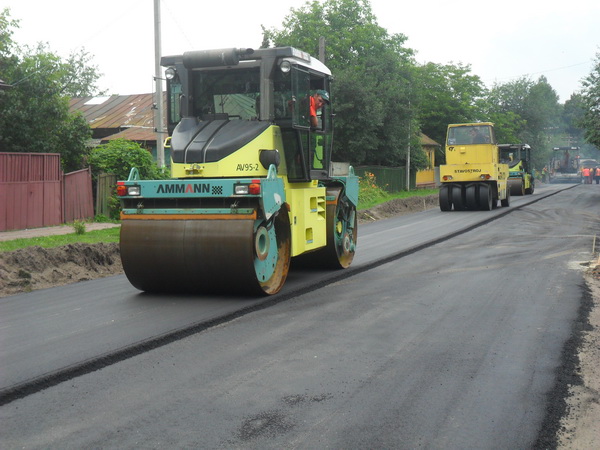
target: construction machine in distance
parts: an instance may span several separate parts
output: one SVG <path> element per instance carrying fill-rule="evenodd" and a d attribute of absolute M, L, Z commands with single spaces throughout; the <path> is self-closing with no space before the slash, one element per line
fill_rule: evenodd
<path fill-rule="evenodd" d="M 477 123 L 452 124 L 448 126 L 445 150 L 446 164 L 440 166 L 440 178 L 439 203 L 441 211 L 460 210 L 490 210 L 497 207 L 498 201 L 507 208 L 510 204 L 510 192 L 508 188 L 508 178 L 509 172 L 508 165 L 501 162 L 500 151 L 495 139 L 494 124 L 489 122 Z"/>
<path fill-rule="evenodd" d="M 290 47 L 259 49 L 223 49 L 187 52 L 182 55 L 162 57 L 161 61 L 167 80 L 167 101 L 171 178 L 167 180 L 141 180 L 136 169 L 132 168 L 128 181 L 118 181 L 117 189 L 122 205 L 120 247 L 124 271 L 131 284 L 142 291 L 157 292 L 228 293 L 268 295 L 277 293 L 284 285 L 292 258 L 327 268 L 347 268 L 353 260 L 357 242 L 358 179 L 349 163 L 332 163 L 333 113 L 329 98 L 318 112 L 318 126 L 311 126 L 309 114 L 312 93 L 318 91 L 328 97 L 332 75 L 326 66 L 306 53 Z"/>
<path fill-rule="evenodd" d="M 582 183 L 582 176 L 581 169 L 583 168 L 580 163 L 580 147 L 555 147 L 553 150 L 553 156 L 550 163 L 549 172 L 549 183 Z"/>
<path fill-rule="evenodd" d="M 508 182 L 510 194 L 522 196 L 526 194 L 533 194 L 535 186 L 534 172 L 531 163 L 531 147 L 527 144 L 499 144 L 499 146 L 502 161 L 507 163 L 509 167 L 509 175 Z"/>

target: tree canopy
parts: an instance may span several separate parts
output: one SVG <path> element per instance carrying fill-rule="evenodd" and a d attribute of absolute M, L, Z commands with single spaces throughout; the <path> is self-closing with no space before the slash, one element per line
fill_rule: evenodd
<path fill-rule="evenodd" d="M 584 106 L 584 111 L 583 116 L 579 121 L 580 125 L 585 129 L 585 137 L 588 142 L 600 149 L 600 53 L 596 53 L 595 62 L 591 72 L 583 81 L 583 89 L 581 95 L 581 99 Z"/>
<path fill-rule="evenodd" d="M 326 0 L 309 2 L 300 8 L 291 10 L 280 29 L 263 30 L 263 45 L 290 46 L 318 55 L 320 36 L 326 37 L 325 61 L 335 75 L 332 91 L 336 116 L 336 138 L 334 151 L 337 157 L 350 160 L 357 164 L 399 165 L 405 160 L 409 142 L 411 142 L 411 165 L 416 168 L 425 166 L 425 157 L 420 151 L 418 135 L 419 128 L 411 105 L 414 94 L 411 88 L 414 71 L 413 50 L 404 46 L 407 37 L 399 33 L 391 35 L 377 23 L 368 0 Z"/>
<path fill-rule="evenodd" d="M 491 88 L 482 104 L 482 109 L 489 120 L 495 122 L 498 140 L 503 143 L 527 143 L 533 147 L 532 157 L 533 163 L 538 167 L 545 165 L 551 154 L 552 147 L 558 144 L 557 139 L 560 131 L 562 108 L 558 101 L 558 96 L 545 77 L 542 76 L 535 82 L 526 77 L 522 77 L 510 82 L 502 84 L 496 84 Z"/>
<path fill-rule="evenodd" d="M 87 152 L 86 145 L 91 136 L 91 131 L 86 121 L 81 115 L 69 113 L 69 97 L 91 95 L 97 90 L 95 83 L 100 76 L 96 67 L 90 65 L 91 56 L 83 50 L 73 53 L 65 60 L 50 50 L 47 44 L 41 43 L 33 48 L 16 46 L 12 39 L 13 29 L 18 28 L 18 21 L 10 19 L 10 10 L 4 9 L 0 14 L 0 79 L 13 87 L 0 91 L 0 151 L 9 152 L 37 152 L 60 153 L 64 171 L 81 169 Z"/>
<path fill-rule="evenodd" d="M 534 149 L 534 164 L 540 167 L 545 164 L 552 147 L 570 139 L 582 122 L 571 120 L 568 126 L 556 93 L 543 75 L 536 81 L 523 77 L 487 88 L 468 64 L 415 63 L 413 49 L 406 47 L 406 35 L 390 34 L 378 24 L 368 0 L 325 0 L 321 2 L 309 1 L 299 8 L 293 8 L 279 29 L 263 29 L 263 46 L 293 46 L 315 55 L 319 54 L 319 37 L 325 37 L 325 61 L 335 75 L 335 82 L 332 86 L 336 117 L 335 155 L 358 164 L 402 165 L 405 161 L 408 147 L 419 149 L 419 132 L 424 133 L 439 143 L 444 143 L 447 124 L 487 121 L 495 123 L 498 140 L 503 143 L 529 143 Z M 422 168 L 425 164 L 424 155 L 418 150 L 411 153 L 411 167 Z M 590 75 L 585 106 L 590 105 L 597 79 Z M 593 124 L 593 117 L 588 114 L 586 123 Z M 595 132 L 589 131 L 586 137 L 593 138 Z"/>
<path fill-rule="evenodd" d="M 448 64 L 444 65 L 431 62 L 416 67 L 415 83 L 417 100 L 418 119 L 422 132 L 439 143 L 444 143 L 447 125 L 453 123 L 473 122 L 481 118 L 477 106 L 477 100 L 481 98 L 484 92 L 484 85 L 478 76 L 471 74 L 471 66 L 460 64 Z"/>

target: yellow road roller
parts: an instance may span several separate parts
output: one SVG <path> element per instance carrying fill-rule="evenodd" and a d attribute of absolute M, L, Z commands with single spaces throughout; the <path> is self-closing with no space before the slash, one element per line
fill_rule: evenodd
<path fill-rule="evenodd" d="M 490 210 L 496 208 L 499 200 L 503 206 L 508 207 L 510 203 L 510 191 L 508 187 L 509 166 L 502 162 L 494 131 L 494 125 L 489 121 L 479 123 L 452 124 L 448 125 L 445 149 L 446 164 L 440 166 L 440 177 L 439 204 L 441 211 L 460 210 Z"/>
<path fill-rule="evenodd" d="M 535 189 L 535 182 L 534 171 L 531 162 L 531 147 L 527 144 L 499 144 L 502 161 L 506 162 L 509 166 L 509 174 L 508 183 L 510 194 L 520 196 L 533 194 Z"/>
<path fill-rule="evenodd" d="M 315 266 L 335 269 L 349 267 L 355 255 L 357 236 L 358 179 L 349 163 L 332 162 L 333 114 L 330 85 L 333 76 L 326 66 L 306 53 L 290 47 L 264 49 L 236 48 L 196 51 L 161 58 L 167 81 L 168 138 L 164 148 L 170 153 L 171 178 L 166 180 L 141 180 L 137 168 L 132 168 L 128 179 L 117 183 L 117 190 L 122 206 L 120 248 L 124 271 L 131 284 L 142 291 L 155 292 L 231 293 L 247 295 L 269 295 L 277 293 L 284 285 L 293 257 Z"/>

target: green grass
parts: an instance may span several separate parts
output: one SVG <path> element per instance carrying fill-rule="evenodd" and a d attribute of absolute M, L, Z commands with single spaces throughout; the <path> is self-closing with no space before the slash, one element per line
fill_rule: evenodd
<path fill-rule="evenodd" d="M 392 200 L 400 198 L 406 198 L 420 196 L 426 196 L 438 193 L 438 189 L 417 189 L 419 190 L 407 191 L 403 191 L 395 193 L 389 193 L 382 190 L 378 192 L 371 192 L 370 195 L 359 196 L 359 200 L 358 209 L 361 210 L 368 209 L 379 204 Z"/>
<path fill-rule="evenodd" d="M 115 227 L 99 230 L 87 231 L 83 234 L 78 234 L 75 232 L 68 234 L 43 237 L 26 238 L 7 241 L 0 241 L 0 252 L 6 252 L 33 246 L 38 246 L 46 248 L 56 247 L 76 243 L 89 243 L 91 244 L 103 242 L 107 243 L 114 242 L 119 242 L 119 237 L 120 227 Z"/>

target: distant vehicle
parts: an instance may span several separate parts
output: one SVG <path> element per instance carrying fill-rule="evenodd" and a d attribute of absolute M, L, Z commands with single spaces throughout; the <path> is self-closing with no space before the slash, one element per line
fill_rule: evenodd
<path fill-rule="evenodd" d="M 509 167 L 509 174 L 508 183 L 511 195 L 518 195 L 533 194 L 535 182 L 533 171 L 531 164 L 531 147 L 527 144 L 498 144 L 501 154 L 501 160 L 508 163 Z"/>
<path fill-rule="evenodd" d="M 550 183 L 559 183 L 563 182 L 572 183 L 581 183 L 582 179 L 581 170 L 583 167 L 581 164 L 579 147 L 555 147 L 553 150 L 553 157 L 550 163 L 549 178 Z"/>
<path fill-rule="evenodd" d="M 593 159 L 582 159 L 584 158 L 580 159 L 580 168 L 587 167 L 598 167 L 600 164 L 597 160 Z"/>

